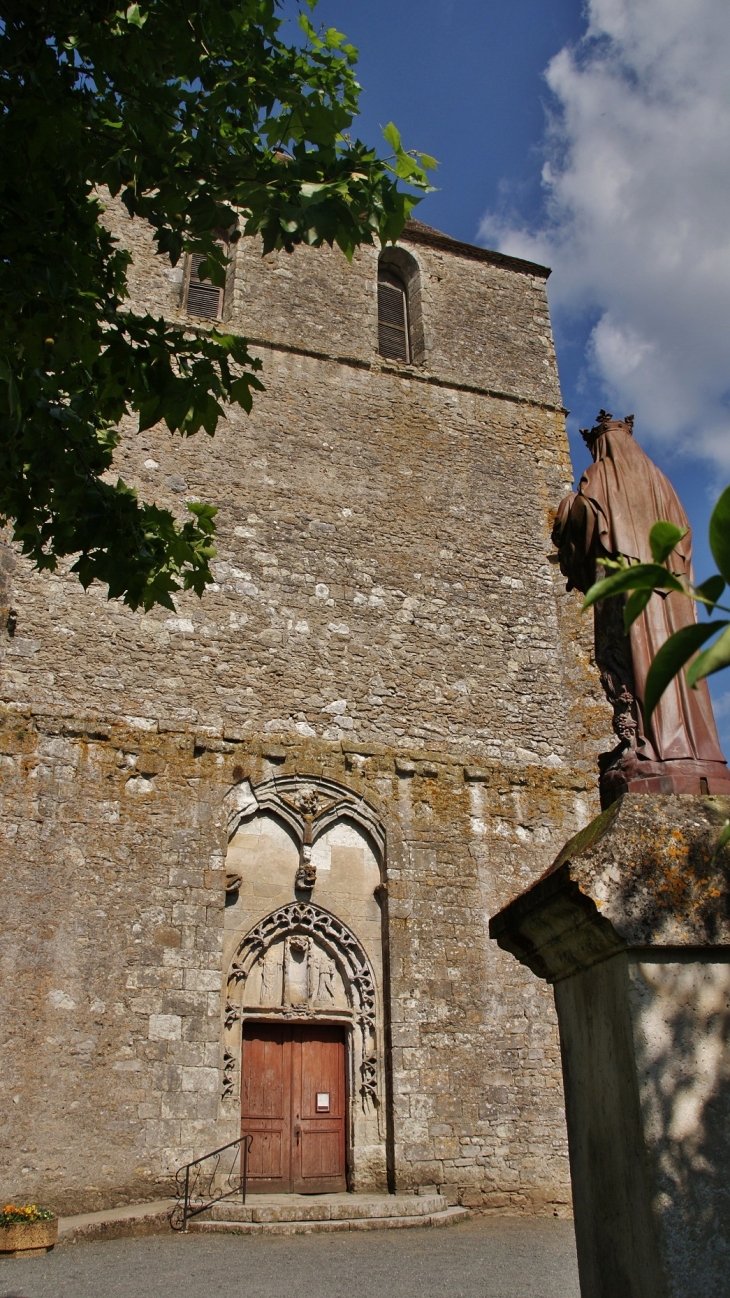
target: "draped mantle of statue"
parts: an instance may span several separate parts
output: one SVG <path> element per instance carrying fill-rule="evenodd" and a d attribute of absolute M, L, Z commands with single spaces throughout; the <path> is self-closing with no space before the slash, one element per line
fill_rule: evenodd
<path fill-rule="evenodd" d="M 678 593 L 654 593 L 645 610 L 625 634 L 623 623 L 623 598 L 614 598 L 595 605 L 595 652 L 603 686 L 614 711 L 613 727 L 620 741 L 615 749 L 599 757 L 602 805 L 607 806 L 626 791 L 660 793 L 730 793 L 730 775 L 721 751 L 706 680 L 695 689 L 688 688 L 683 672 L 672 681 L 646 726 L 643 714 L 644 687 L 651 660 L 671 633 L 697 620 L 695 602 Z M 581 479 L 577 493 L 570 493 L 560 503 L 552 535 L 568 588 L 584 592 L 605 573 L 600 559 L 621 555 L 643 562 L 652 562 L 648 533 L 655 522 L 662 519 L 688 529 L 688 520 L 672 485 L 634 440 L 632 415 L 621 421 L 601 410 L 595 427 L 581 431 L 594 460 Z M 691 579 L 691 534 L 689 529 L 668 560 L 673 573 Z"/>

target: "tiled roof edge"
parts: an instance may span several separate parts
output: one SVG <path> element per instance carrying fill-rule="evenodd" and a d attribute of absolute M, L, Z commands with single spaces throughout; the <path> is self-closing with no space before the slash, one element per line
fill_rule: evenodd
<path fill-rule="evenodd" d="M 529 261 L 472 245 L 455 239 L 449 236 L 414 222 L 407 222 L 400 238 L 404 241 L 423 244 L 446 251 L 465 258 L 481 261 L 520 273 L 532 275 L 547 279 L 551 273 L 551 269 Z"/>

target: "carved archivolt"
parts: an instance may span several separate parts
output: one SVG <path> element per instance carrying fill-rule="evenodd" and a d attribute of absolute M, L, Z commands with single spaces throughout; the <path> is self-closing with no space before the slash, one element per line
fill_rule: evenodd
<path fill-rule="evenodd" d="M 244 984 L 255 963 L 261 959 L 276 940 L 287 935 L 309 935 L 315 940 L 317 947 L 323 948 L 339 968 L 350 996 L 350 1004 L 362 1026 L 374 1029 L 375 1023 L 376 993 L 374 977 L 365 951 L 350 930 L 333 915 L 310 902 L 295 902 L 277 909 L 262 920 L 247 934 L 240 945 L 232 963 L 228 981 L 229 991 L 237 984 Z"/>
<path fill-rule="evenodd" d="M 242 940 L 231 963 L 228 979 L 225 1024 L 228 1039 L 225 1046 L 223 1097 L 231 1097 L 235 1092 L 237 1053 L 234 1038 L 238 1024 L 244 1016 L 288 1019 L 325 1017 L 350 1023 L 357 1031 L 363 1104 L 378 1103 L 377 1084 L 376 983 L 366 952 L 349 928 L 331 914 L 310 902 L 295 902 L 276 909 L 257 924 Z"/>

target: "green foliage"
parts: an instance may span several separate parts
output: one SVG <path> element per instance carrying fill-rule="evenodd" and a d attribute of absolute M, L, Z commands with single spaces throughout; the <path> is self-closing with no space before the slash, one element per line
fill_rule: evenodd
<path fill-rule="evenodd" d="M 624 612 L 626 630 L 643 610 L 654 590 L 673 590 L 683 592 L 684 587 L 677 577 L 661 564 L 629 564 L 622 556 L 618 561 L 602 560 L 605 567 L 616 569 L 614 574 L 595 583 L 588 591 L 583 601 L 582 612 L 586 610 L 598 601 L 631 591 L 636 593 L 627 600 Z"/>
<path fill-rule="evenodd" d="M 582 607 L 583 611 L 606 598 L 628 595 L 624 608 L 624 624 L 627 631 L 646 606 L 655 591 L 680 591 L 712 611 L 719 607 L 726 612 L 730 611 L 719 603 L 730 577 L 730 486 L 721 495 L 712 513 L 709 531 L 711 549 L 720 571 L 696 587 L 678 578 L 664 566 L 675 547 L 685 534 L 685 530 L 663 520 L 653 525 L 649 538 L 654 564 L 629 563 L 624 556 L 602 560 L 604 567 L 614 570 L 611 575 L 595 583 L 586 594 Z M 659 700 L 673 678 L 689 663 L 685 679 L 694 689 L 700 680 L 730 665 L 730 625 L 726 619 L 684 627 L 670 636 L 654 657 L 647 675 L 644 703 L 645 721 L 649 720 Z M 707 649 L 697 653 L 704 643 L 719 632 L 717 639 Z"/>
<path fill-rule="evenodd" d="M 710 520 L 709 533 L 709 539 L 711 550 L 719 571 L 726 583 L 730 581 L 730 486 L 723 493 L 717 503 Z"/>
<path fill-rule="evenodd" d="M 679 542 L 686 534 L 688 529 L 683 529 L 665 521 L 658 521 L 652 528 L 650 534 L 650 546 L 653 559 L 658 564 L 663 564 Z"/>
<path fill-rule="evenodd" d="M 692 663 L 687 672 L 687 681 L 693 688 L 699 680 L 716 672 L 730 665 L 730 628 L 725 630 L 711 646 L 698 655 L 697 659 Z M 727 620 L 723 622 L 715 622 L 708 624 L 715 630 L 728 625 Z"/>
<path fill-rule="evenodd" d="M 653 588 L 645 587 L 634 591 L 628 595 L 624 607 L 624 627 L 627 632 L 630 626 L 643 611 L 647 605 L 653 593 Z"/>
<path fill-rule="evenodd" d="M 721 597 L 726 587 L 726 582 L 718 573 L 707 579 L 702 583 L 694 588 L 694 596 L 697 601 L 706 605 L 711 612 L 714 609 Z"/>
<path fill-rule="evenodd" d="M 215 510 L 196 507 L 182 525 L 169 511 L 141 502 L 126 484 L 109 479 L 121 421 L 134 414 L 140 431 L 162 421 L 173 434 L 214 433 L 226 402 L 248 409 L 262 384 L 245 340 L 213 329 L 182 329 L 128 309 L 128 257 L 103 225 L 103 194 L 120 195 L 129 213 L 150 223 L 158 254 L 175 265 L 186 251 L 204 255 L 199 274 L 222 286 L 228 260 L 219 238 L 260 234 L 265 250 L 337 244 L 349 259 L 360 244 L 396 240 L 426 181 L 433 160 L 404 150 L 395 128 L 388 128 L 389 162 L 345 134 L 359 107 L 354 49 L 337 30 L 317 32 L 306 14 L 299 15 L 304 43 L 288 45 L 281 40 L 276 0 L 144 0 L 120 9 L 113 0 L 0 0 L 0 523 L 11 522 L 14 537 L 38 568 L 54 569 L 62 556 L 76 555 L 74 568 L 84 586 L 97 579 L 132 607 L 171 606 L 172 593 L 182 587 L 202 592 L 211 575 Z"/>
<path fill-rule="evenodd" d="M 689 626 L 682 628 L 669 637 L 656 653 L 647 674 L 644 702 L 645 717 L 648 720 L 667 686 L 700 647 L 728 622 L 708 622 Z"/>

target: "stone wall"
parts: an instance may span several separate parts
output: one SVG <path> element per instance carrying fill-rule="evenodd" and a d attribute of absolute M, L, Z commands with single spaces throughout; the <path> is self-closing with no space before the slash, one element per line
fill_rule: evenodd
<path fill-rule="evenodd" d="M 222 1103 L 227 807 L 236 790 L 281 776 L 331 779 L 367 800 L 386 832 L 381 928 L 385 968 L 366 933 L 367 909 L 351 914 L 353 928 L 379 969 L 389 1165 L 397 1187 L 444 1186 L 450 1198 L 496 1210 L 566 1211 L 569 1191 L 557 1034 L 551 1000 L 534 977 L 487 942 L 487 917 L 546 867 L 563 841 L 597 809 L 593 768 L 608 725 L 586 636 L 549 555 L 550 514 L 571 476 L 541 272 L 414 230 L 407 248 L 420 264 L 425 355 L 420 367 L 381 362 L 376 353 L 376 253 L 363 249 L 350 267 L 338 252 L 305 250 L 261 260 L 253 244 L 237 251 L 227 324 L 257 340 L 266 387 L 249 418 L 233 409 L 213 440 L 128 431 L 116 459 L 124 480 L 183 516 L 185 499 L 205 499 L 219 507 L 216 581 L 201 600 L 181 595 L 175 612 L 134 613 L 64 573 L 37 575 L 20 557 L 0 603 L 14 611 L 2 634 L 2 811 L 4 943 L 4 1194 L 47 1200 L 66 1211 L 155 1196 L 181 1162 L 219 1144 L 236 1120 Z M 152 258 L 144 231 L 117 214 L 112 219 L 136 254 L 132 282 L 138 303 L 179 314 L 181 275 Z"/>

